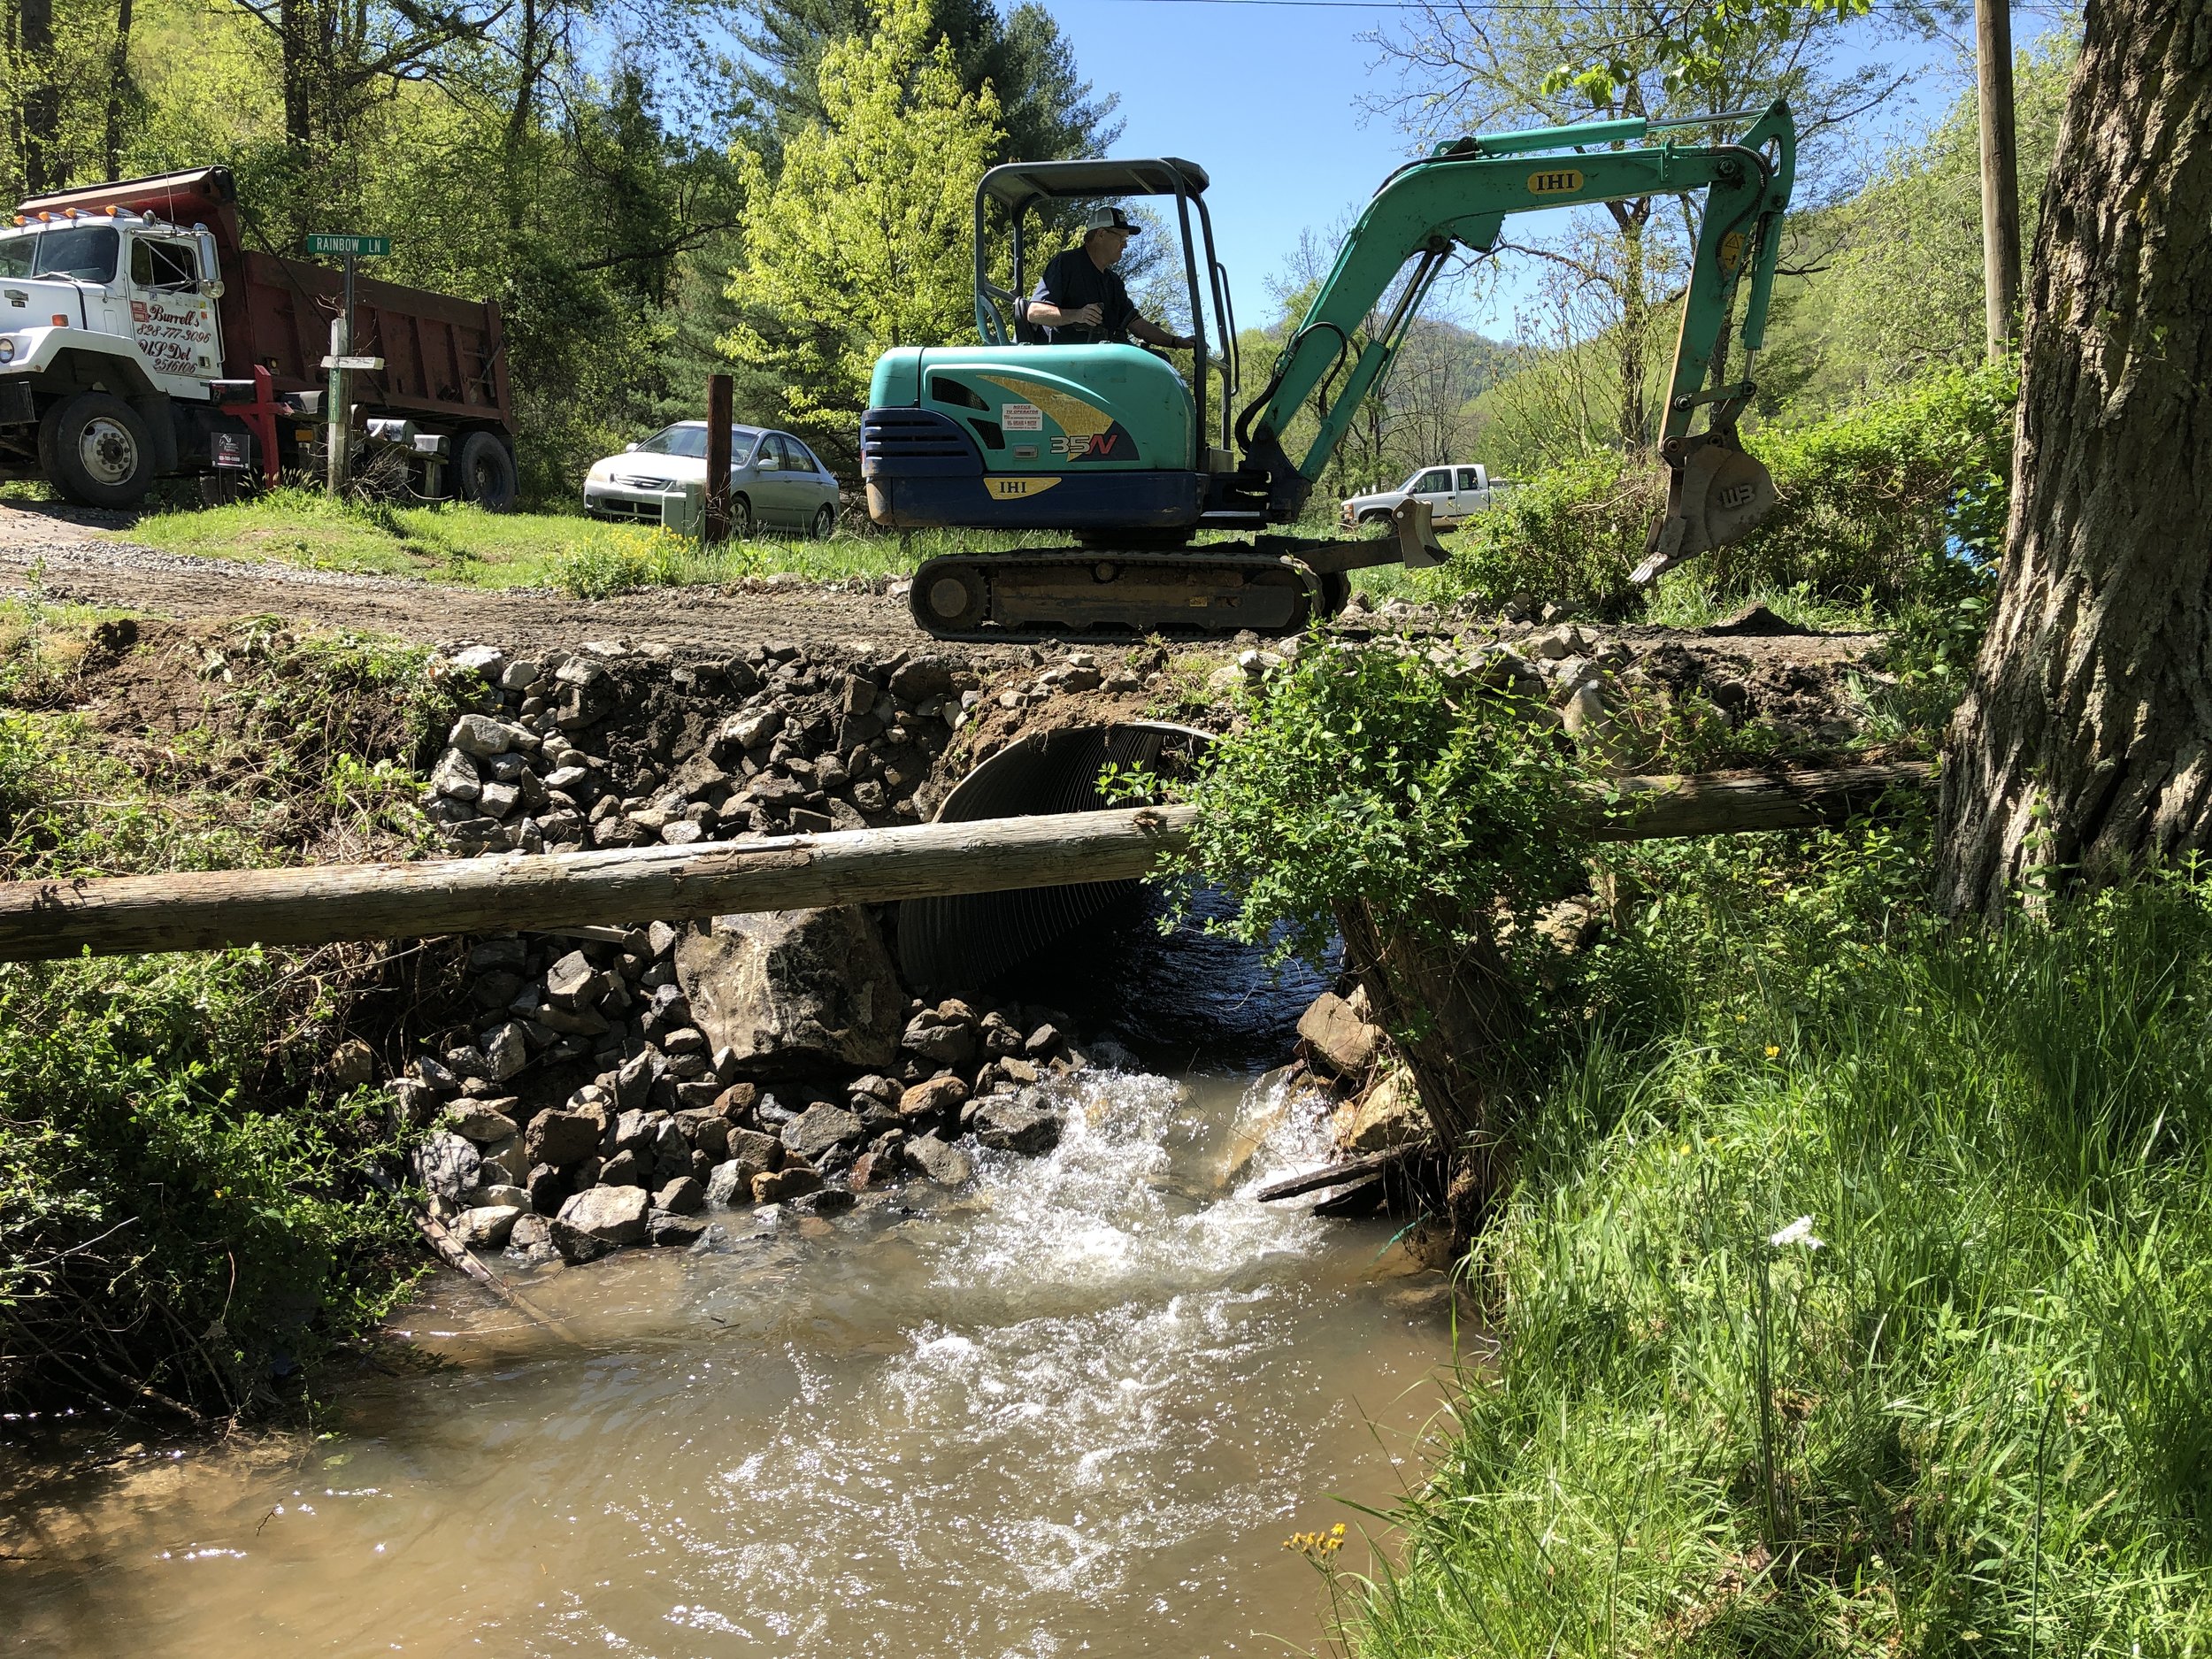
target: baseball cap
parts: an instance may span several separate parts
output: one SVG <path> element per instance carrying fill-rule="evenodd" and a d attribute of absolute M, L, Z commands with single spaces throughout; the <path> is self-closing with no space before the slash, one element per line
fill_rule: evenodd
<path fill-rule="evenodd" d="M 1084 234 L 1104 229 L 1117 229 L 1133 234 L 1141 231 L 1142 227 L 1131 220 L 1119 207 L 1110 206 L 1094 210 L 1084 220 Z"/>

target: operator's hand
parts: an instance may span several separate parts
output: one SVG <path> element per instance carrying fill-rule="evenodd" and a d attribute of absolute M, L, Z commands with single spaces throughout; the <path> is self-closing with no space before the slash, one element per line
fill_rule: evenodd
<path fill-rule="evenodd" d="M 1102 305 L 1094 303 L 1064 316 L 1067 323 L 1096 328 L 1102 326 Z"/>

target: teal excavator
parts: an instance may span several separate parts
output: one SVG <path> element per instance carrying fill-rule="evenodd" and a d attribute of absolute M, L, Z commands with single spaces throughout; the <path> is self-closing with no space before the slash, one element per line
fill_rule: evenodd
<path fill-rule="evenodd" d="M 1367 204 L 1259 394 L 1240 409 L 1237 332 L 1226 273 L 1216 257 L 1202 169 L 1179 158 L 1012 163 L 988 171 L 975 198 L 975 304 L 980 344 L 893 349 L 876 365 L 860 445 L 871 517 L 879 526 L 1059 533 L 1076 543 L 932 557 L 915 573 L 910 603 L 918 625 L 939 638 L 986 639 L 1081 634 L 1287 634 L 1342 608 L 1352 571 L 1399 561 L 1417 568 L 1442 562 L 1425 503 L 1409 500 L 1387 539 L 1320 540 L 1287 534 L 1364 397 L 1379 386 L 1455 247 L 1490 251 L 1510 213 L 1701 191 L 1704 201 L 1658 443 L 1669 491 L 1636 582 L 1745 534 L 1770 511 L 1776 495 L 1767 471 L 1741 448 L 1736 426 L 1751 396 L 1793 171 L 1794 123 L 1781 102 L 1764 110 L 1667 122 L 1634 118 L 1463 138 L 1395 170 Z M 1073 203 L 1156 197 L 1181 234 L 1181 272 L 1196 347 L 1187 384 L 1165 358 L 1121 339 L 1046 346 L 1025 319 L 1025 278 L 1038 227 Z M 1732 143 L 1641 142 L 1663 130 L 1711 127 L 1757 116 Z M 1318 426 L 1299 456 L 1286 447 L 1294 416 L 1310 406 Z M 994 281 L 989 222 L 995 208 L 1010 247 Z"/>

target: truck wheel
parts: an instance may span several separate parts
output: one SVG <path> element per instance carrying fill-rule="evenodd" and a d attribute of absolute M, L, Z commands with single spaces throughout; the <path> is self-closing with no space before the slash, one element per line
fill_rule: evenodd
<path fill-rule="evenodd" d="M 142 503 L 152 486 L 155 467 L 151 437 L 142 417 L 121 399 L 102 392 L 85 392 L 58 405 L 40 426 L 39 448 L 42 470 L 65 498 L 81 506 L 126 510 Z"/>
<path fill-rule="evenodd" d="M 1358 521 L 1361 526 L 1371 527 L 1388 524 L 1391 520 L 1391 513 L 1386 510 L 1370 510 L 1361 514 Z"/>
<path fill-rule="evenodd" d="M 491 512 L 505 512 L 514 509 L 519 489 L 515 460 L 503 442 L 493 433 L 479 431 L 468 434 L 461 444 L 456 465 L 457 488 L 462 499 Z"/>

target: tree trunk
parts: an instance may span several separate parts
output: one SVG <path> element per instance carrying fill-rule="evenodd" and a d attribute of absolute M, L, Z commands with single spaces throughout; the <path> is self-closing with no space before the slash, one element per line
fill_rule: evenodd
<path fill-rule="evenodd" d="M 2090 0 L 2085 41 L 2040 216 L 2024 329 L 2023 393 L 2014 453 L 2015 492 L 1997 609 L 1969 695 L 1952 726 L 1943 777 L 1939 896 L 1951 911 L 1995 913 L 2011 893 L 2084 877 L 2107 880 L 2133 867 L 2212 846 L 2212 0 Z"/>
<path fill-rule="evenodd" d="M 1453 1217 L 1456 1232 L 1471 1232 L 1472 1213 L 1502 1182 L 1517 1043 L 1524 1025 L 1523 1002 L 1484 918 L 1434 917 L 1423 933 L 1380 925 L 1363 902 L 1339 905 L 1337 918 L 1348 965 L 1365 989 L 1379 1024 L 1389 1032 L 1406 1060 L 1437 1138 L 1465 1173 L 1463 1213 Z"/>
<path fill-rule="evenodd" d="M 1652 439 L 1647 396 L 1647 349 L 1649 329 L 1645 231 L 1651 204 L 1647 198 L 1636 202 L 1613 204 L 1621 240 L 1617 294 L 1621 308 L 1618 348 L 1620 386 L 1618 432 L 1626 451 L 1632 457 L 1641 455 Z"/>
<path fill-rule="evenodd" d="M 311 141 L 311 81 L 313 57 L 309 34 L 309 13 L 311 0 L 280 0 L 280 38 L 285 138 L 288 145 L 303 151 Z"/>
<path fill-rule="evenodd" d="M 519 232 L 524 220 L 526 195 L 518 174 L 525 144 L 530 134 L 534 114 L 534 98 L 540 73 L 539 50 L 540 10 L 536 0 L 522 0 L 518 54 L 521 69 L 505 132 L 504 162 L 509 229 Z"/>
<path fill-rule="evenodd" d="M 62 91 L 55 73 L 52 0 L 20 0 L 20 61 L 28 66 L 28 83 L 21 93 L 24 175 L 27 194 L 38 195 L 65 183 L 67 169 L 58 151 Z"/>
<path fill-rule="evenodd" d="M 129 52 L 133 22 L 133 0 L 118 0 L 117 20 L 109 56 L 103 159 L 107 180 L 122 178 L 123 127 L 134 98 L 129 64 Z"/>

